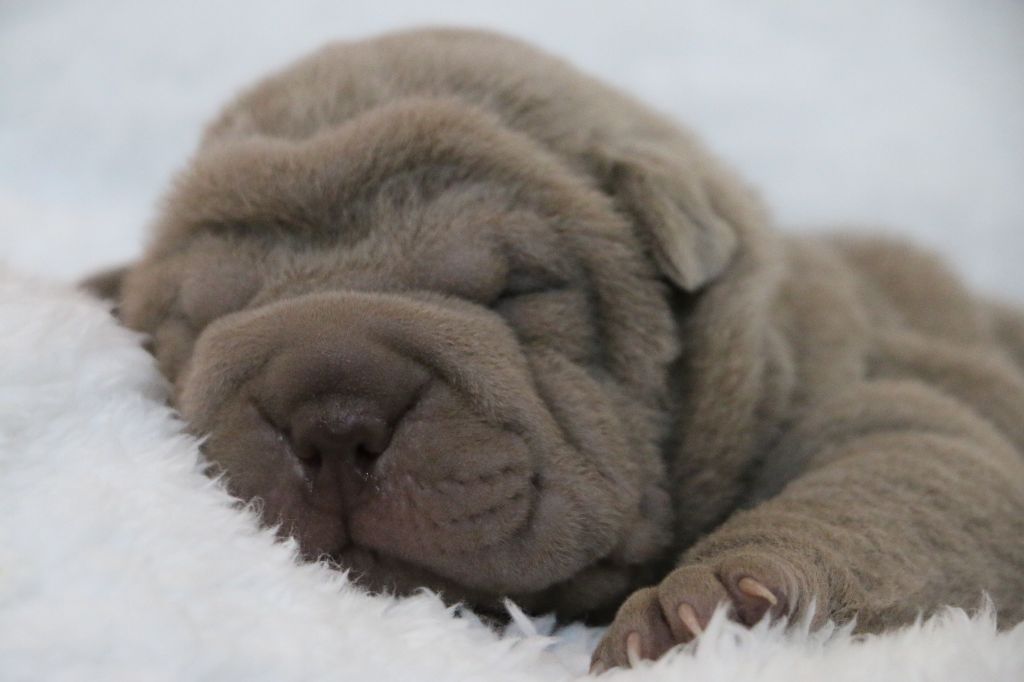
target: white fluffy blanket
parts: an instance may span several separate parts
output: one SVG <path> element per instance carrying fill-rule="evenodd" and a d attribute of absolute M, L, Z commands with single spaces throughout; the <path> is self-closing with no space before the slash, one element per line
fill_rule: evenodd
<path fill-rule="evenodd" d="M 575 626 L 552 632 L 551 619 L 529 619 L 516 611 L 513 625 L 500 635 L 470 616 L 460 616 L 429 593 L 403 599 L 367 595 L 325 566 L 297 562 L 293 545 L 280 542 L 204 474 L 196 441 L 182 434 L 181 425 L 164 403 L 164 386 L 135 335 L 115 325 L 103 307 L 65 287 L 0 271 L 0 678 L 4 680 L 269 680 L 567 680 L 585 676 L 589 653 L 601 632 Z M 700 642 L 656 664 L 607 674 L 610 679 L 799 681 L 804 680 L 1024 680 L 1024 626 L 997 634 L 991 614 L 951 610 L 930 621 L 884 637 L 854 638 L 840 628 L 812 634 L 759 626 L 750 632 L 717 618 Z"/>

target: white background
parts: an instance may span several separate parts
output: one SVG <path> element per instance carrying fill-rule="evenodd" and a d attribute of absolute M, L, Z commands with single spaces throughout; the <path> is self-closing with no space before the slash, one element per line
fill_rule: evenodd
<path fill-rule="evenodd" d="M 796 229 L 843 226 L 899 232 L 949 255 L 960 270 L 982 289 L 1024 301 L 1024 116 L 1024 3 L 1020 0 L 671 0 L 627 2 L 527 0 L 444 2 L 311 0 L 227 2 L 61 1 L 0 0 L 0 258 L 22 269 L 67 278 L 138 254 L 162 189 L 191 152 L 203 123 L 241 86 L 330 39 L 349 38 L 425 23 L 489 26 L 527 38 L 634 93 L 692 127 L 760 189 L 782 223 Z"/>

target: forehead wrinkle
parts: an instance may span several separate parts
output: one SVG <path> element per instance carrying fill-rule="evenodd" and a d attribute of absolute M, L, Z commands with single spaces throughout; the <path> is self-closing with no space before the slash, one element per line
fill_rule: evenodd
<path fill-rule="evenodd" d="M 285 179 L 268 179 L 220 169 L 227 178 L 210 183 L 203 190 L 218 193 L 216 199 L 208 201 L 204 195 L 182 199 L 206 210 L 193 212 L 191 235 L 224 234 L 242 237 L 271 237 L 320 238 L 350 247 L 364 240 L 376 230 L 399 227 L 415 236 L 425 235 L 443 224 L 480 218 L 483 213 L 490 222 L 511 204 L 511 190 L 496 183 L 471 177 L 468 170 L 452 164 L 441 165 L 422 165 L 399 169 L 376 184 L 367 181 L 351 182 L 347 194 L 336 188 L 344 183 L 329 183 L 322 174 L 312 171 Z"/>
<path fill-rule="evenodd" d="M 481 111 L 467 111 L 464 104 L 428 99 L 411 99 L 389 107 L 377 109 L 299 142 L 265 137 L 249 137 L 215 145 L 196 158 L 192 171 L 182 176 L 168 203 L 170 209 L 160 229 L 166 243 L 185 232 L 226 230 L 242 234 L 323 235 L 334 238 L 357 237 L 370 204 L 384 192 L 406 193 L 406 200 L 442 195 L 452 185 L 481 182 L 512 187 L 516 202 L 551 207 L 552 182 L 560 188 L 554 194 L 564 195 L 568 176 L 561 163 L 522 135 L 503 129 Z M 467 137 L 486 143 L 466 145 Z"/>

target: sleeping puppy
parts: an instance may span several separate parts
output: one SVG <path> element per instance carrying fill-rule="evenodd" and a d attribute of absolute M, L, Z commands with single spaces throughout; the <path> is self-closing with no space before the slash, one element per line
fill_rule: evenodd
<path fill-rule="evenodd" d="M 856 620 L 858 631 L 881 631 L 945 604 L 976 606 L 983 591 L 994 599 L 1004 623 L 1024 618 L 1024 316 L 972 297 L 932 257 L 885 241 L 781 236 L 749 190 L 675 125 L 558 60 L 508 38 L 481 32 L 431 29 L 329 46 L 242 94 L 213 123 L 162 207 L 147 253 L 132 267 L 93 282 L 118 300 L 123 323 L 148 334 L 160 368 L 174 385 L 174 402 L 235 496 L 259 500 L 264 520 L 296 539 L 306 557 L 327 557 L 373 589 L 406 592 L 423 585 L 487 611 L 508 596 L 532 611 L 555 610 L 562 619 L 616 617 L 594 656 L 595 670 L 652 657 L 700 634 L 720 601 L 747 625 L 767 617 Z"/>

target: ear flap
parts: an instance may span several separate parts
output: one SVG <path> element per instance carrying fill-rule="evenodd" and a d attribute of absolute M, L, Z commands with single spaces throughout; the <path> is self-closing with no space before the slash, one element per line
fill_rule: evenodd
<path fill-rule="evenodd" d="M 108 300 L 116 304 L 120 303 L 123 279 L 130 269 L 130 266 L 111 268 L 92 275 L 79 283 L 78 288 L 101 299 Z M 117 316 L 117 308 L 115 307 L 113 315 Z"/>
<path fill-rule="evenodd" d="M 679 158 L 657 150 L 631 150 L 620 154 L 603 154 L 604 188 L 616 201 L 620 209 L 632 217 L 639 233 L 665 277 L 684 290 L 694 292 L 711 282 L 728 266 L 738 246 L 738 235 L 734 223 L 721 212 L 722 206 L 747 204 L 743 197 L 725 196 L 730 193 L 741 194 L 745 191 L 703 155 L 677 149 Z"/>

